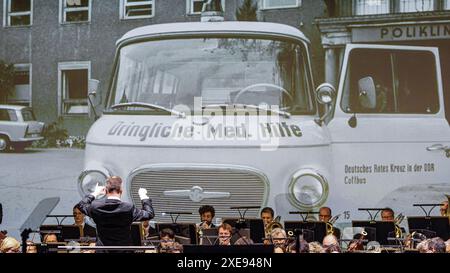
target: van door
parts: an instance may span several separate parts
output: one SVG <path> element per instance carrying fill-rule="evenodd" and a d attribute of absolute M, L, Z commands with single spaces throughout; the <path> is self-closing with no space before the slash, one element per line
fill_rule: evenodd
<path fill-rule="evenodd" d="M 420 215 L 421 211 L 411 205 L 418 203 L 433 203 L 445 200 L 444 193 L 450 193 L 450 129 L 445 117 L 442 86 L 438 50 L 434 48 L 398 46 L 363 45 L 349 45 L 346 49 L 334 114 L 328 125 L 332 140 L 332 151 L 335 175 L 330 190 L 330 205 L 335 205 L 339 212 L 344 211 L 347 219 L 366 217 L 364 212 L 353 215 L 360 207 L 392 207 L 396 213 L 402 212 L 407 215 Z"/>

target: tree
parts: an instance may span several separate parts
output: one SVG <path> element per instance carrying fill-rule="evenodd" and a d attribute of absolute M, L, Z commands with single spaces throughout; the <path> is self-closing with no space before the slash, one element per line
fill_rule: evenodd
<path fill-rule="evenodd" d="M 244 1 L 241 6 L 236 11 L 236 17 L 238 21 L 257 21 L 257 3 L 253 4 L 253 0 L 244 0 Z"/>
<path fill-rule="evenodd" d="M 6 102 L 8 98 L 9 95 L 11 95 L 14 89 L 14 65 L 12 64 L 4 63 L 6 62 L 0 60 L 0 102 Z"/>

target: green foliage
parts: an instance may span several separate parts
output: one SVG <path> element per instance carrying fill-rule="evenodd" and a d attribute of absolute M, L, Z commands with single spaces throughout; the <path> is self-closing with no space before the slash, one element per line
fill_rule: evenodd
<path fill-rule="evenodd" d="M 84 149 L 86 145 L 86 140 L 84 136 L 69 136 L 66 129 L 61 126 L 63 121 L 61 117 L 57 121 L 50 124 L 45 127 L 42 134 L 44 139 L 39 141 L 33 142 L 32 147 L 35 148 L 73 148 Z"/>
<path fill-rule="evenodd" d="M 236 11 L 236 17 L 238 21 L 257 21 L 257 3 L 253 4 L 253 0 L 244 0 L 244 1 L 241 6 Z"/>
<path fill-rule="evenodd" d="M 3 61 L 0 60 L 0 103 L 2 103 L 6 102 L 9 95 L 11 95 L 14 89 L 14 65 L 12 64 L 8 64 Z"/>
<path fill-rule="evenodd" d="M 44 139 L 33 144 L 34 147 L 45 148 L 54 148 L 59 146 L 59 143 L 66 141 L 68 137 L 68 133 L 67 130 L 62 127 L 62 118 L 59 118 L 57 121 L 47 125 L 44 129 L 42 135 Z"/>

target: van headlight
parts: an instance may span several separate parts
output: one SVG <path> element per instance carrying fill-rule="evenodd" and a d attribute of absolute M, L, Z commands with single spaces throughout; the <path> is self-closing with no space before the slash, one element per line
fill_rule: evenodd
<path fill-rule="evenodd" d="M 323 205 L 327 199 L 329 191 L 328 184 L 326 180 L 322 175 L 315 171 L 311 169 L 304 169 L 295 173 L 292 178 L 290 185 L 289 184 L 290 201 L 294 206 L 303 209 L 311 209 L 315 207 L 319 207 Z"/>
<path fill-rule="evenodd" d="M 106 180 L 109 176 L 107 175 L 101 171 L 97 170 L 87 170 L 83 172 L 79 175 L 78 182 L 78 188 L 80 195 L 84 196 L 88 195 L 93 192 L 97 184 L 99 184 L 99 186 L 105 186 Z M 101 198 L 101 196 L 98 197 Z"/>

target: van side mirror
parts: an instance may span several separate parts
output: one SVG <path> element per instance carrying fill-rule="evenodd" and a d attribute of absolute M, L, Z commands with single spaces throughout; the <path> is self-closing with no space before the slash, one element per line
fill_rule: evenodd
<path fill-rule="evenodd" d="M 332 104 L 336 96 L 336 91 L 333 85 L 332 85 L 328 83 L 322 83 L 316 90 L 316 99 L 319 103 L 324 105 L 328 105 Z"/>
<path fill-rule="evenodd" d="M 88 86 L 88 88 L 89 96 L 96 97 L 96 96 L 98 89 L 100 81 L 95 79 L 89 79 Z"/>
<path fill-rule="evenodd" d="M 376 107 L 376 89 L 374 81 L 372 77 L 368 76 L 363 78 L 358 81 L 358 86 L 359 102 L 362 107 L 366 109 L 375 109 Z"/>
<path fill-rule="evenodd" d="M 95 109 L 100 103 L 101 105 L 101 100 L 100 96 L 97 95 L 97 93 L 100 81 L 95 79 L 89 79 L 88 86 L 88 100 L 90 104 L 91 110 L 91 111 L 94 115 L 94 119 L 98 119 L 98 116 Z"/>
<path fill-rule="evenodd" d="M 323 123 L 332 111 L 331 107 L 334 102 L 336 98 L 336 90 L 333 85 L 332 85 L 328 83 L 324 83 L 320 85 L 319 85 L 316 90 L 316 99 L 319 104 L 326 105 L 326 110 L 323 116 L 316 120 L 316 123 L 321 127 Z"/>

